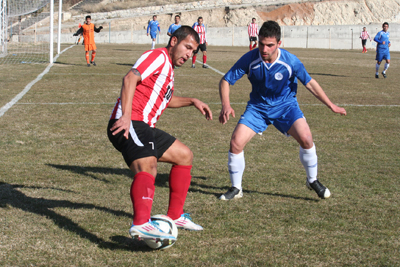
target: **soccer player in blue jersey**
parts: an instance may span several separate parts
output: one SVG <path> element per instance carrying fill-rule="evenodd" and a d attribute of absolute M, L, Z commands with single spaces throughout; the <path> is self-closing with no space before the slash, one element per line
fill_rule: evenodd
<path fill-rule="evenodd" d="M 149 32 L 152 40 L 152 45 L 151 49 L 153 49 L 155 48 L 155 44 L 157 33 L 157 29 L 160 33 L 160 29 L 159 22 L 157 20 L 157 16 L 155 15 L 153 15 L 153 20 L 151 21 L 149 21 L 147 29 L 147 36 L 149 36 Z"/>
<path fill-rule="evenodd" d="M 375 78 L 379 78 L 379 68 L 381 63 L 385 58 L 386 64 L 384 65 L 384 69 L 382 73 L 383 77 L 385 78 L 387 77 L 386 72 L 389 66 L 390 62 L 390 55 L 389 48 L 391 45 L 389 38 L 390 33 L 388 32 L 389 26 L 388 22 L 384 22 L 382 26 L 382 31 L 378 32 L 374 39 L 375 42 L 377 42 L 376 55 L 376 69 Z"/>
<path fill-rule="evenodd" d="M 245 112 L 241 117 L 231 137 L 228 159 L 228 166 L 232 187 L 224 194 L 219 197 L 223 200 L 228 200 L 242 197 L 242 176 L 245 168 L 244 149 L 245 145 L 258 133 L 260 134 L 267 129 L 268 125 L 273 124 L 279 131 L 288 136 L 292 136 L 300 145 L 300 160 L 306 171 L 307 177 L 306 184 L 309 189 L 315 191 L 321 199 L 330 198 L 330 191 L 317 180 L 317 155 L 310 129 L 296 99 L 297 89 L 297 80 L 300 80 L 311 93 L 334 112 L 346 116 L 346 110 L 333 104 L 316 81 L 312 79 L 299 59 L 294 55 L 280 48 L 281 42 L 281 30 L 279 24 L 273 21 L 268 21 L 263 23 L 259 33 L 259 48 L 251 51 L 242 56 L 224 76 L 220 82 L 219 88 L 222 106 L 219 119 L 222 124 L 226 124 L 231 114 L 235 118 L 235 112 L 231 106 L 229 98 L 230 85 L 234 85 L 236 81 L 246 74 L 252 86 L 252 91 Z"/>
<path fill-rule="evenodd" d="M 176 30 L 181 27 L 180 20 L 180 15 L 176 15 L 175 18 L 175 23 L 170 25 L 169 30 L 168 28 L 167 34 L 168 36 L 172 36 L 172 35 L 175 31 Z"/>

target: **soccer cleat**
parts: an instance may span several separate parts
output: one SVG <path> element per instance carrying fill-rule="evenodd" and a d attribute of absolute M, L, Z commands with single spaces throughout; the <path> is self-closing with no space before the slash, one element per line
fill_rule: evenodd
<path fill-rule="evenodd" d="M 96 65 L 97 64 L 93 61 L 91 61 L 91 65 L 92 63 L 95 67 Z"/>
<path fill-rule="evenodd" d="M 375 74 L 375 78 L 379 79 L 379 75 L 377 74 Z"/>
<path fill-rule="evenodd" d="M 88 63 L 87 66 L 88 67 L 92 66 Z"/>
<path fill-rule="evenodd" d="M 189 213 L 185 213 L 181 215 L 181 217 L 175 220 L 174 221 L 178 229 L 182 229 L 194 231 L 199 231 L 203 230 L 203 227 L 199 225 L 194 223 L 191 218 Z"/>
<path fill-rule="evenodd" d="M 201 67 L 205 68 L 209 68 L 210 67 L 206 64 L 202 64 L 204 65 Z"/>
<path fill-rule="evenodd" d="M 321 199 L 325 199 L 330 197 L 331 194 L 330 193 L 329 189 L 324 186 L 317 180 L 316 179 L 313 183 L 309 183 L 307 179 L 306 184 L 306 185 L 310 190 L 314 190 L 318 195 Z"/>
<path fill-rule="evenodd" d="M 225 194 L 221 195 L 219 199 L 222 200 L 229 200 L 237 198 L 242 198 L 243 196 L 243 192 L 242 190 L 235 187 L 231 187 Z"/>
<path fill-rule="evenodd" d="M 192 64 L 191 68 L 195 68 L 195 64 Z"/>
<path fill-rule="evenodd" d="M 382 72 L 383 77 L 386 78 L 387 76 L 385 72 Z"/>
<path fill-rule="evenodd" d="M 174 241 L 176 241 L 176 237 L 172 235 L 165 233 L 160 229 L 157 227 L 157 223 L 153 222 L 150 219 L 147 223 L 140 225 L 132 225 L 129 231 L 130 234 L 132 238 L 141 239 L 158 239 L 161 241 L 166 239 Z"/>

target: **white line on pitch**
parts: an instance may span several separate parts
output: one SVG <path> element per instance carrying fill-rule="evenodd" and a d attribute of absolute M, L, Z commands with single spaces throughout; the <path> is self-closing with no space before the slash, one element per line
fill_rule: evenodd
<path fill-rule="evenodd" d="M 208 64 L 209 69 L 213 70 L 214 71 L 223 76 L 225 75 L 225 74 L 218 70 L 214 68 L 209 65 Z M 198 60 L 195 61 L 201 64 L 203 63 Z"/>
<path fill-rule="evenodd" d="M 1 117 L 15 104 L 30 90 L 32 86 L 42 79 L 43 76 L 49 72 L 54 63 L 50 63 L 42 73 L 38 75 L 36 79 L 31 82 L 16 96 L 9 102 L 0 109 L 0 117 Z M 57 55 L 54 59 L 55 62 L 59 56 L 60 55 L 64 52 L 73 47 L 74 45 L 69 46 L 71 47 L 66 48 Z"/>

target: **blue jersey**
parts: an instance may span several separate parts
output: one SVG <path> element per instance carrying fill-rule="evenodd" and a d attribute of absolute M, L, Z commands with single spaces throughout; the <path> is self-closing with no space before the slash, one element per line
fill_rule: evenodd
<path fill-rule="evenodd" d="M 157 32 L 157 28 L 159 32 L 160 30 L 159 22 L 156 20 L 157 21 L 151 20 L 148 25 L 147 29 L 147 33 L 149 33 L 149 28 L 150 30 L 150 32 Z"/>
<path fill-rule="evenodd" d="M 173 34 L 177 29 L 181 27 L 181 26 L 180 24 L 176 25 L 177 24 L 171 24 L 168 30 L 168 33 Z"/>
<path fill-rule="evenodd" d="M 272 63 L 268 63 L 264 62 L 258 49 L 253 50 L 247 53 L 239 59 L 231 69 L 225 74 L 224 78 L 231 86 L 245 74 L 246 74 L 252 85 L 252 91 L 250 94 L 249 104 L 268 109 L 284 104 L 292 103 L 297 101 L 296 97 L 297 91 L 297 78 L 305 85 L 312 79 L 299 59 L 294 55 L 283 49 L 278 49 L 278 58 Z"/>
<path fill-rule="evenodd" d="M 377 53 L 384 53 L 389 51 L 389 47 L 388 44 L 390 43 L 389 38 L 390 33 L 382 30 L 383 31 L 378 32 L 374 39 L 375 42 L 377 42 Z M 382 43 L 385 42 L 385 44 Z"/>

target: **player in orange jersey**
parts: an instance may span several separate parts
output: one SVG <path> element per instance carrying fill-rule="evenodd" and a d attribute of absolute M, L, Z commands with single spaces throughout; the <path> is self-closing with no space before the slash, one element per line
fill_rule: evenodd
<path fill-rule="evenodd" d="M 92 63 L 95 67 L 97 65 L 96 64 L 94 60 L 96 53 L 96 47 L 94 39 L 94 32 L 95 32 L 99 33 L 103 27 L 101 26 L 97 29 L 94 24 L 91 23 L 91 17 L 89 14 L 85 19 L 85 24 L 83 24 L 81 28 L 73 35 L 77 36 L 82 33 L 83 33 L 85 50 L 85 55 L 87 63 L 88 68 Z M 89 52 L 92 51 L 91 58 L 90 62 L 89 60 Z"/>

